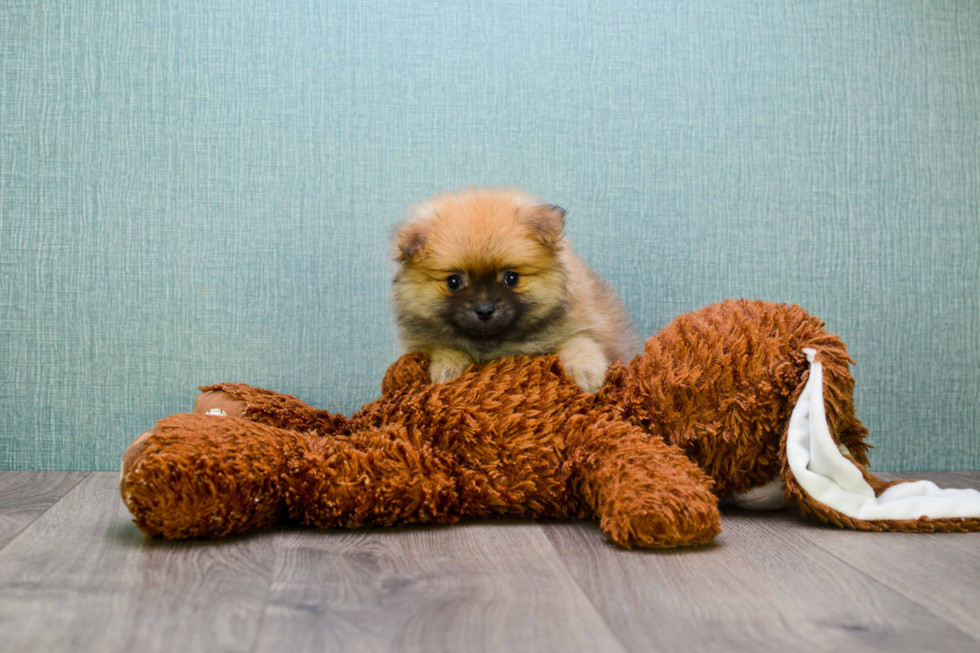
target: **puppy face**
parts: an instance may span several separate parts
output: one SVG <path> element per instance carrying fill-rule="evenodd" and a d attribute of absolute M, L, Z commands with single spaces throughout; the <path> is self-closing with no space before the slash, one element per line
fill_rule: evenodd
<path fill-rule="evenodd" d="M 488 352 L 505 342 L 526 338 L 561 317 L 567 308 L 565 271 L 559 263 L 564 211 L 556 207 L 543 205 L 515 191 L 472 190 L 454 194 L 441 195 L 420 205 L 394 235 L 394 255 L 400 265 L 395 280 L 395 312 L 404 336 L 413 345 L 438 344 Z"/>

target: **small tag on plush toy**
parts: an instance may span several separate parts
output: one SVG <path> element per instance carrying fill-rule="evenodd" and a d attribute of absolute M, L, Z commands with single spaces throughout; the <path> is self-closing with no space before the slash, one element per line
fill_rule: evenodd
<path fill-rule="evenodd" d="M 744 493 L 731 495 L 731 500 L 736 506 L 744 509 L 761 511 L 782 509 L 787 506 L 789 502 L 782 496 L 782 481 L 778 475 L 767 484 L 753 488 Z"/>

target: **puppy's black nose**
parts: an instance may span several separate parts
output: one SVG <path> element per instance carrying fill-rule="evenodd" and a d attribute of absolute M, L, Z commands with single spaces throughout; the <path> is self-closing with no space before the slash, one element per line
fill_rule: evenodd
<path fill-rule="evenodd" d="M 492 304 L 482 304 L 477 306 L 473 309 L 474 312 L 480 320 L 485 322 L 490 320 L 493 316 L 497 308 Z"/>

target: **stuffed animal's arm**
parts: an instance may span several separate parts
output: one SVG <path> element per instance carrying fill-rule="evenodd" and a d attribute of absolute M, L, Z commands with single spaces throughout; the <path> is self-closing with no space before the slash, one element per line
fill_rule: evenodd
<path fill-rule="evenodd" d="M 347 417 L 311 407 L 293 396 L 240 384 L 227 383 L 200 387 L 201 392 L 195 403 L 194 414 L 214 414 L 232 417 L 237 417 L 283 429 L 324 434 L 341 434 L 349 431 L 349 421 Z"/>
<path fill-rule="evenodd" d="M 225 383 L 199 387 L 201 394 L 197 397 L 193 413 L 198 414 L 215 414 L 223 416 L 237 417 L 281 428 L 305 432 L 313 431 L 337 434 L 350 432 L 350 423 L 347 417 L 311 407 L 295 397 L 243 384 Z M 387 394 L 415 385 L 429 383 L 428 358 L 422 353 L 411 353 L 403 356 L 388 368 L 382 383 L 382 393 Z"/>

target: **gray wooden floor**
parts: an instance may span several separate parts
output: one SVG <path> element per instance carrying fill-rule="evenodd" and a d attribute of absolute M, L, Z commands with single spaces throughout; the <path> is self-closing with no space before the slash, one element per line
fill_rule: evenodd
<path fill-rule="evenodd" d="M 131 522 L 117 490 L 118 474 L 106 473 L 0 471 L 0 648 L 4 651 L 424 651 L 980 651 L 980 533 L 927 535 L 855 533 L 805 522 L 792 511 L 759 514 L 726 508 L 722 535 L 709 547 L 671 552 L 626 551 L 606 543 L 595 523 L 479 522 L 450 527 L 328 532 L 290 527 L 217 541 L 170 543 L 146 540 Z M 919 475 L 950 487 L 980 487 L 980 472 Z"/>

